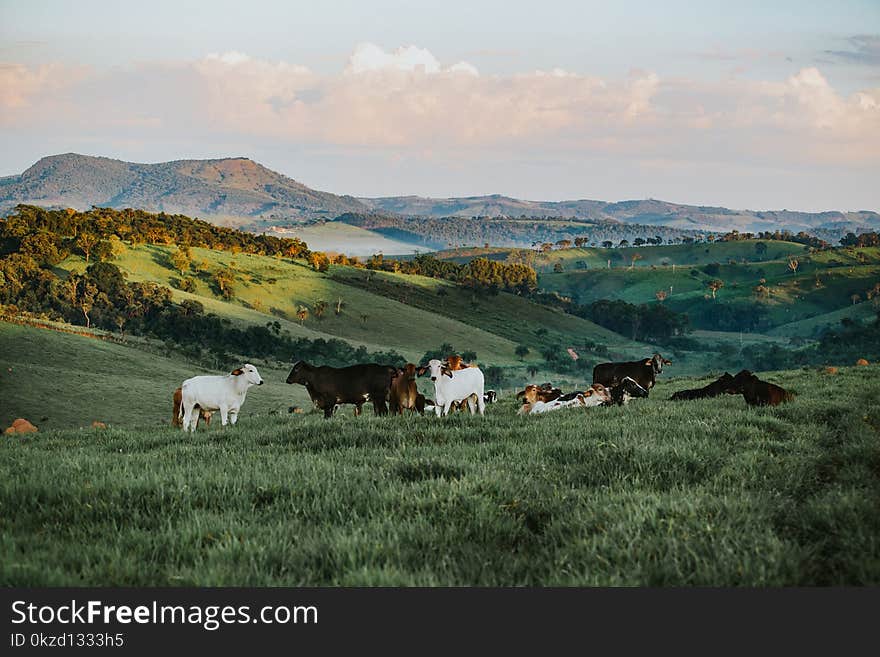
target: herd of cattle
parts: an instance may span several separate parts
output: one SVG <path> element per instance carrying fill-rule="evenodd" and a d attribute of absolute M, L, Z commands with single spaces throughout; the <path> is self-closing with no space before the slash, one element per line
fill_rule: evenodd
<path fill-rule="evenodd" d="M 375 364 L 361 364 L 340 368 L 311 365 L 303 361 L 295 363 L 286 380 L 287 384 L 299 384 L 305 387 L 314 406 L 329 419 L 342 404 L 352 404 L 359 416 L 364 403 L 371 402 L 376 415 L 401 414 L 406 410 L 422 414 L 433 411 L 438 417 L 467 408 L 470 412 L 484 414 L 485 406 L 496 401 L 496 391 L 484 389 L 484 376 L 479 367 L 463 363 L 460 356 L 449 356 L 444 360 L 434 359 L 423 365 L 408 364 L 403 367 Z M 540 414 L 564 408 L 623 405 L 633 398 L 646 398 L 664 367 L 672 362 L 655 353 L 651 358 L 636 361 L 598 364 L 593 371 L 593 384 L 587 389 L 566 393 L 550 384 L 528 385 L 515 396 L 522 401 L 518 414 Z M 172 424 L 194 432 L 200 419 L 209 424 L 213 413 L 219 411 L 223 425 L 234 424 L 250 386 L 264 384 L 254 365 L 247 364 L 226 375 L 189 377 L 174 393 Z M 723 394 L 741 394 L 749 405 L 776 405 L 793 399 L 793 395 L 777 385 L 762 381 L 747 369 L 733 376 L 726 372 L 717 380 L 702 388 L 675 392 L 671 400 L 688 400 L 712 397 Z M 428 374 L 434 386 L 434 399 L 427 398 L 417 390 L 417 377 Z"/>

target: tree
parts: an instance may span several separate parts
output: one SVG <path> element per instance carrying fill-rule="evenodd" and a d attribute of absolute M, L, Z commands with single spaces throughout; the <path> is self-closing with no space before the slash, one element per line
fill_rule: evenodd
<path fill-rule="evenodd" d="M 527 366 L 526 370 L 530 377 L 533 377 L 538 373 L 539 369 L 537 365 L 531 364 Z"/>
<path fill-rule="evenodd" d="M 515 350 L 515 354 L 519 357 L 521 361 L 531 352 L 528 346 L 523 344 L 519 344 Z"/>
<path fill-rule="evenodd" d="M 234 296 L 234 276 L 231 270 L 225 267 L 214 274 L 214 282 L 224 298 L 230 298 Z"/>
<path fill-rule="evenodd" d="M 609 249 L 613 247 L 613 242 L 609 240 L 606 240 L 601 243 L 602 248 Z"/>
<path fill-rule="evenodd" d="M 799 260 L 793 257 L 789 257 L 788 263 L 788 267 L 795 275 L 799 266 Z"/>
<path fill-rule="evenodd" d="M 754 244 L 755 251 L 758 256 L 762 256 L 766 253 L 767 249 L 767 243 L 759 241 Z"/>
<path fill-rule="evenodd" d="M 343 306 L 343 300 L 340 296 L 337 300 L 337 301 L 335 305 L 335 313 L 337 316 L 341 314 Z"/>
<path fill-rule="evenodd" d="M 171 262 L 175 269 L 182 275 L 189 269 L 192 261 L 191 257 L 191 253 L 188 247 L 181 248 L 179 247 L 171 256 Z"/>
<path fill-rule="evenodd" d="M 557 273 L 561 273 L 564 271 L 564 267 L 562 263 L 558 262 L 554 264 L 553 272 Z"/>
<path fill-rule="evenodd" d="M 723 281 L 719 279 L 714 279 L 706 283 L 708 288 L 711 290 L 713 300 L 716 299 L 716 295 L 717 291 L 721 289 L 724 285 Z"/>
<path fill-rule="evenodd" d="M 630 269 L 633 269 L 636 261 L 642 259 L 642 255 L 638 253 L 634 253 L 630 256 L 631 262 Z"/>
<path fill-rule="evenodd" d="M 105 262 L 113 258 L 112 246 L 108 240 L 99 240 L 93 250 L 93 254 L 96 260 L 100 262 Z"/>
<path fill-rule="evenodd" d="M 861 297 L 858 293 L 853 293 L 850 298 L 851 300 L 853 305 L 857 304 L 860 301 Z"/>
<path fill-rule="evenodd" d="M 312 266 L 315 271 L 324 272 L 328 271 L 330 263 L 330 260 L 327 255 L 322 252 L 315 251 L 310 253 L 307 259 L 310 266 Z"/>
<path fill-rule="evenodd" d="M 296 312 L 297 317 L 303 326 L 305 320 L 309 317 L 309 309 L 303 305 L 299 305 Z"/>
<path fill-rule="evenodd" d="M 655 292 L 655 296 L 660 303 L 662 303 L 667 297 L 668 296 L 668 292 L 664 289 L 660 289 Z"/>
<path fill-rule="evenodd" d="M 82 232 L 76 239 L 75 244 L 76 246 L 85 258 L 86 264 L 88 264 L 92 251 L 99 241 L 98 236 L 87 232 Z"/>
<path fill-rule="evenodd" d="M 326 309 L 326 302 L 323 300 L 317 300 L 314 305 L 314 314 L 318 320 L 322 320 Z"/>

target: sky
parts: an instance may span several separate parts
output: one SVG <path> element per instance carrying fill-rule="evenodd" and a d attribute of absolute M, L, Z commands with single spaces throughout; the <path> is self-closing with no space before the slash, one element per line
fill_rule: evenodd
<path fill-rule="evenodd" d="M 153 0 L 148 4 L 106 1 L 0 0 L 0 176 L 18 174 L 45 155 L 73 152 L 140 162 L 246 156 L 314 188 L 354 196 L 420 195 L 446 197 L 497 193 L 535 200 L 659 198 L 670 201 L 757 210 L 880 210 L 880 0 L 828 2 L 644 2 L 348 1 L 308 2 Z"/>

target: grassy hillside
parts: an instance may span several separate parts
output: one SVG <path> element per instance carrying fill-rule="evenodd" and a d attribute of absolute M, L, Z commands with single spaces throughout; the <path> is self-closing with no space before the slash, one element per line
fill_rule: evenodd
<path fill-rule="evenodd" d="M 128 429 L 52 431 L 0 441 L 0 584 L 7 586 L 98 585 L 880 585 L 880 466 L 877 367 L 843 369 L 837 377 L 799 370 L 766 375 L 798 393 L 797 401 L 775 409 L 748 408 L 738 396 L 675 404 L 666 399 L 672 391 L 701 382 L 661 382 L 650 399 L 633 402 L 629 407 L 560 412 L 540 417 L 517 417 L 512 401 L 490 407 L 486 418 L 381 418 L 338 415 L 328 422 L 314 416 L 244 416 L 236 428 L 203 430 L 194 436 L 155 426 Z M 266 398 L 272 387 L 263 386 L 244 406 Z M 76 400 L 94 405 L 95 394 Z M 55 406 L 70 404 L 68 397 L 58 397 Z"/>
<path fill-rule="evenodd" d="M 804 245 L 790 242 L 763 240 L 744 240 L 740 241 L 683 244 L 604 249 L 591 247 L 562 249 L 537 254 L 534 265 L 538 272 L 551 272 L 558 263 L 566 270 L 599 269 L 611 268 L 630 267 L 632 255 L 637 254 L 636 268 L 654 265 L 658 266 L 687 264 L 700 265 L 715 262 L 727 262 L 732 259 L 741 262 L 753 262 L 783 260 L 790 255 L 800 256 L 804 253 Z M 456 249 L 438 252 L 435 257 L 462 262 L 478 257 L 502 260 L 506 259 L 516 249 L 486 248 Z M 759 254 L 754 245 L 759 242 L 763 242 L 767 248 L 766 252 Z"/>
<path fill-rule="evenodd" d="M 586 320 L 548 309 L 511 294 L 482 295 L 475 297 L 473 293 L 441 280 L 334 266 L 325 275 L 299 263 L 253 255 L 193 249 L 196 264 L 194 297 L 178 291 L 178 296 L 202 300 L 208 310 L 236 320 L 261 324 L 280 318 L 293 336 L 336 337 L 374 349 L 394 349 L 411 359 L 418 359 L 428 350 L 450 342 L 458 351 L 474 350 L 482 361 L 510 365 L 519 362 L 514 352 L 517 342 L 527 342 L 534 350 L 533 359 L 542 347 L 556 344 L 575 345 L 586 339 L 601 340 L 619 353 L 644 352 L 650 348 L 629 341 Z M 149 280 L 172 286 L 181 276 L 170 263 L 171 247 L 142 246 L 128 249 L 124 256 L 114 262 L 133 280 Z M 235 298 L 227 302 L 218 295 L 211 282 L 211 273 L 222 267 L 231 267 L 235 272 Z M 70 257 L 60 267 L 79 271 L 86 266 L 80 257 Z M 310 309 L 310 317 L 300 325 L 295 313 L 302 304 Z M 321 299 L 328 305 L 322 319 L 313 312 Z M 337 316 L 333 307 L 342 298 L 343 312 Z"/>
<path fill-rule="evenodd" d="M 757 262 L 720 264 L 715 271 L 704 266 L 636 266 L 540 274 L 539 282 L 542 288 L 557 291 L 584 305 L 604 298 L 619 299 L 632 303 L 656 303 L 656 292 L 661 289 L 669 294 L 665 303 L 676 312 L 687 312 L 697 326 L 717 312 L 717 304 L 733 304 L 738 311 L 752 316 L 759 312 L 766 315 L 765 329 L 790 325 L 787 335 L 813 335 L 816 327 L 829 323 L 819 317 L 837 311 L 841 317 L 854 313 L 844 310 L 853 304 L 851 296 L 858 293 L 860 302 L 866 301 L 866 292 L 880 281 L 880 252 L 876 249 L 867 248 L 847 251 L 842 249 L 798 256 L 799 265 L 796 274 L 789 269 L 787 258 Z M 725 283 L 717 293 L 717 301 L 713 301 L 707 284 L 717 278 Z M 759 299 L 753 291 L 763 278 L 770 291 L 769 297 Z M 856 316 L 870 316 L 862 310 Z"/>
<path fill-rule="evenodd" d="M 185 379 L 196 374 L 224 372 L 208 371 L 170 353 L 160 344 L 128 337 L 128 346 L 92 338 L 0 322 L 0 425 L 4 429 L 17 417 L 26 418 L 43 430 L 66 427 L 90 426 L 93 420 L 116 426 L 161 427 L 170 424 L 172 392 Z M 311 406 L 304 388 L 285 384 L 290 365 L 259 361 L 254 362 L 267 384 L 251 389 L 242 410 L 240 422 L 249 422 L 253 416 L 265 415 L 272 411 L 286 413 L 289 405 Z"/>

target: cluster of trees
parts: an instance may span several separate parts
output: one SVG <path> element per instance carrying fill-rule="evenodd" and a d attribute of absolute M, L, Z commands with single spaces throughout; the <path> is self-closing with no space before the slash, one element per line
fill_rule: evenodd
<path fill-rule="evenodd" d="M 603 220 L 594 220 L 560 217 L 459 217 L 392 216 L 379 214 L 345 213 L 335 220 L 378 232 L 388 237 L 437 249 L 488 244 L 495 246 L 530 247 L 547 244 L 553 247 L 561 242 L 571 244 L 581 239 L 581 246 L 591 243 L 595 245 L 605 240 L 615 243 L 632 239 L 646 239 L 637 236 L 649 234 L 654 236 L 650 239 L 672 240 L 693 239 L 699 233 L 665 226 L 648 226 Z"/>
<path fill-rule="evenodd" d="M 802 231 L 795 234 L 787 230 L 763 231 L 756 233 L 734 230 L 718 237 L 715 241 L 730 241 L 751 240 L 753 239 L 783 241 L 797 243 L 820 250 L 828 249 L 832 247 L 830 243 L 820 238 Z"/>
<path fill-rule="evenodd" d="M 145 243 L 156 244 L 175 244 L 185 247 L 196 247 L 292 258 L 306 258 L 311 254 L 305 243 L 295 238 L 283 238 L 267 235 L 257 235 L 215 225 L 179 214 L 151 213 L 133 209 L 118 210 L 97 207 L 85 212 L 79 212 L 72 209 L 54 210 L 19 204 L 12 214 L 0 220 L 0 256 L 19 251 L 34 257 L 40 263 L 58 263 L 71 252 L 83 255 L 87 261 L 110 259 L 124 241 L 134 245 Z"/>
<path fill-rule="evenodd" d="M 840 239 L 840 243 L 846 247 L 880 247 L 880 233 L 874 232 L 863 233 L 858 235 L 858 236 L 850 232 L 845 237 Z"/>
<path fill-rule="evenodd" d="M 663 304 L 633 304 L 620 300 L 601 299 L 585 306 L 577 306 L 573 313 L 620 334 L 630 336 L 632 340 L 662 341 L 689 331 L 689 319 L 687 315 L 676 313 Z"/>
<path fill-rule="evenodd" d="M 505 291 L 526 295 L 537 289 L 537 274 L 530 266 L 521 263 L 497 261 L 484 258 L 476 258 L 464 264 L 459 264 L 451 261 L 441 260 L 429 255 L 420 255 L 408 261 L 385 259 L 381 254 L 372 256 L 364 266 L 369 269 L 420 275 L 449 280 L 470 288 L 492 292 Z"/>

